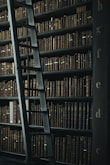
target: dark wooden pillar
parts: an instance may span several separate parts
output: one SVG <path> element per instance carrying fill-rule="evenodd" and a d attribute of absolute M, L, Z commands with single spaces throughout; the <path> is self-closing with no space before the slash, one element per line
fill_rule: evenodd
<path fill-rule="evenodd" d="M 109 165 L 110 163 L 110 154 L 109 156 L 110 150 L 110 100 L 110 0 L 93 0 L 93 64 L 94 62 L 93 69 L 93 97 L 93 140 L 92 161 L 92 165 Z"/>

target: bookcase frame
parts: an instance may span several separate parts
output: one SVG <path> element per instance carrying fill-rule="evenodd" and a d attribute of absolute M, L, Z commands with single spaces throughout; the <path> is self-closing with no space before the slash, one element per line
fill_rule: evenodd
<path fill-rule="evenodd" d="M 49 57 L 51 53 L 51 57 L 66 55 L 66 54 L 74 52 L 81 52 L 89 50 L 93 51 L 92 56 L 93 54 L 93 68 L 81 69 L 73 69 L 71 70 L 67 69 L 59 71 L 51 71 L 53 72 L 45 71 L 43 72 L 44 78 L 50 80 L 55 79 L 59 76 L 63 77 L 64 76 L 78 75 L 80 76 L 84 75 L 89 75 L 93 76 L 93 82 L 92 86 L 93 90 L 93 96 L 85 97 L 82 96 L 78 97 L 62 97 L 56 96 L 58 97 L 50 96 L 52 97 L 47 97 L 47 101 L 62 103 L 65 101 L 73 102 L 93 102 L 92 126 L 92 129 L 88 130 L 84 130 L 76 129 L 65 128 L 51 127 L 53 135 L 62 137 L 66 135 L 71 136 L 81 136 L 92 137 L 92 159 L 90 163 L 91 165 L 95 165 L 100 164 L 100 165 L 105 164 L 109 165 L 109 161 L 110 162 L 108 153 L 110 153 L 109 145 L 110 141 L 109 121 L 108 117 L 110 112 L 109 111 L 109 86 L 110 79 L 109 78 L 109 72 L 110 72 L 108 68 L 110 59 L 109 52 L 109 31 L 110 27 L 109 19 L 109 8 L 110 4 L 109 0 L 106 1 L 102 0 L 96 1 L 94 0 L 90 1 L 81 1 L 77 4 L 64 7 L 50 11 L 43 12 L 35 15 L 35 20 L 39 22 L 50 19 L 52 17 L 56 17 L 54 18 L 60 17 L 66 14 L 68 15 L 74 12 L 76 8 L 82 5 L 86 5 L 90 7 L 92 11 L 93 17 L 93 23 L 84 25 L 78 25 L 74 27 L 67 28 L 44 32 L 40 32 L 37 37 L 40 39 L 48 37 L 52 35 L 60 35 L 65 34 L 69 32 L 72 33 L 76 31 L 93 30 L 93 44 L 89 45 L 79 46 L 53 50 L 40 51 L 41 58 Z M 5 127 L 9 126 L 12 130 L 16 128 L 21 131 L 21 125 L 19 124 L 4 123 L 0 122 L 0 125 Z M 0 97 L 0 100 L 7 104 L 7 102 L 17 100 L 16 96 L 13 97 L 9 96 L 4 99 L 4 97 Z M 0 79 L 3 80 L 15 79 L 15 74 L 6 75 L 0 75 Z M 0 62 L 4 62 L 8 61 L 13 62 L 13 56 L 8 56 L 6 57 L 0 57 Z M 6 21 L 0 24 L 1 28 L 8 29 L 8 22 Z M 0 41 L 0 45 L 4 45 L 12 41 L 8 39 L 3 41 Z M 11 155 L 10 151 L 9 153 L 4 151 L 5 152 L 0 152 L 1 155 Z M 17 154 L 13 152 L 12 154 L 22 158 L 24 154 Z M 0 6 L 0 10 L 5 9 L 6 5 L 5 4 Z M 42 126 L 35 126 L 39 131 L 42 131 Z M 34 128 L 31 124 L 30 129 L 35 132 L 35 127 Z M 59 162 L 58 160 L 58 164 L 71 164 L 69 163 Z M 19 19 L 19 23 L 25 21 L 25 19 Z M 30 77 L 34 77 L 34 73 L 30 73 Z M 21 37 L 20 40 L 25 40 L 25 37 Z M 25 59 L 25 53 L 22 57 L 22 59 Z M 30 100 L 34 99 L 33 97 L 29 97 Z M 37 2 L 36 0 L 32 3 Z M 23 75 L 26 77 L 26 74 Z M 31 59 L 31 53 L 30 56 Z"/>

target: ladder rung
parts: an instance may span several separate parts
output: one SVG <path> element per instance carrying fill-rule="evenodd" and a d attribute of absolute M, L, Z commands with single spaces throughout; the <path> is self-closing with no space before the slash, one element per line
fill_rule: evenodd
<path fill-rule="evenodd" d="M 25 44 L 19 44 L 19 46 L 29 48 L 38 48 L 38 46 L 34 46 Z"/>
<path fill-rule="evenodd" d="M 42 156 L 39 156 L 39 158 L 47 158 L 45 159 L 50 158 L 54 158 L 53 155 L 46 155 Z"/>
<path fill-rule="evenodd" d="M 51 135 L 50 131 L 49 133 L 41 132 L 37 133 L 39 132 L 34 132 L 32 133 L 31 131 L 31 135 L 45 135 L 43 136 L 47 135 Z"/>
<path fill-rule="evenodd" d="M 31 90 L 35 91 L 33 90 L 38 91 L 44 91 L 44 89 L 42 88 L 35 88 L 37 89 L 31 88 L 23 88 L 26 90 Z"/>
<path fill-rule="evenodd" d="M 44 111 L 41 110 L 37 111 L 39 110 L 35 111 L 31 111 L 27 110 L 26 112 L 32 112 L 37 113 L 35 112 L 42 113 L 47 113 L 49 112 L 42 110 Z"/>
<path fill-rule="evenodd" d="M 54 156 L 52 155 L 41 155 L 34 157 L 32 161 L 33 163 L 36 162 L 37 159 L 42 159 L 42 158 L 46 159 L 49 158 L 53 158 L 54 160 Z"/>
<path fill-rule="evenodd" d="M 17 23 L 18 28 L 19 27 L 23 26 L 21 27 L 31 28 L 29 29 L 34 29 L 35 27 L 36 26 L 32 25 L 21 23 Z"/>
<path fill-rule="evenodd" d="M 16 5 L 23 7 L 29 7 L 30 8 L 31 7 L 32 9 L 32 5 L 31 4 L 27 4 L 24 0 L 16 0 L 15 4 L 16 2 Z"/>
<path fill-rule="evenodd" d="M 25 90 L 29 90 L 38 91 L 38 89 L 30 88 L 24 88 Z"/>
<path fill-rule="evenodd" d="M 21 69 L 23 69 L 35 71 L 41 71 L 43 69 L 41 67 L 37 67 L 39 68 L 35 67 L 23 66 L 21 66 Z"/>

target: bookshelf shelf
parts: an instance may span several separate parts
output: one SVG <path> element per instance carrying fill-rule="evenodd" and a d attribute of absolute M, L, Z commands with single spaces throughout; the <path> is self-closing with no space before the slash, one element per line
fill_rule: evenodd
<path fill-rule="evenodd" d="M 7 8 L 7 5 L 5 1 L 5 4 L 0 4 L 0 11 L 1 11 Z"/>
<path fill-rule="evenodd" d="M 47 97 L 47 102 L 48 100 L 57 101 L 68 101 L 66 100 L 71 101 L 91 101 L 92 99 L 92 97 Z M 29 99 L 33 99 L 32 100 L 36 98 L 32 97 Z"/>
<path fill-rule="evenodd" d="M 52 56 L 57 55 L 55 56 L 59 55 L 59 56 L 64 54 L 64 55 L 68 53 L 77 52 L 82 52 L 83 50 L 83 52 L 87 50 L 91 50 L 92 48 L 92 46 L 88 45 L 90 46 L 82 46 L 67 48 L 59 49 L 51 51 L 42 52 L 40 53 L 42 58 L 42 56 L 47 56 L 51 55 Z"/>
<path fill-rule="evenodd" d="M 0 44 L 1 46 L 4 45 L 11 43 L 11 39 L 8 39 L 0 41 Z M 27 37 L 28 38 L 23 37 L 19 37 L 19 41 L 25 41 L 25 40 L 29 38 Z"/>
<path fill-rule="evenodd" d="M 83 101 L 81 102 L 86 101 L 90 101 L 91 102 L 93 98 L 92 96 L 90 97 L 47 97 L 47 101 L 54 101 L 58 102 L 57 101 L 59 102 L 62 101 L 60 102 L 65 101 Z M 5 97 L 0 97 L 0 100 L 6 100 L 7 101 L 16 100 L 19 99 L 15 96 L 11 97 L 13 96 L 9 97 L 6 96 L 7 97 L 3 96 Z M 39 97 L 26 97 L 26 99 L 32 100 L 36 100 L 37 101 L 38 100 L 39 102 Z"/>
<path fill-rule="evenodd" d="M 89 6 L 91 6 L 91 2 L 92 4 L 91 0 L 90 0 L 86 2 L 78 2 L 78 4 L 72 5 L 68 6 L 70 5 L 67 6 L 67 5 L 61 8 L 62 7 L 52 10 L 53 11 L 44 12 L 37 14 L 35 14 L 35 18 L 37 22 L 38 21 L 49 19 L 49 18 L 55 16 L 53 17 L 58 17 L 62 16 L 66 14 L 68 14 L 68 15 L 75 12 L 76 8 L 84 5 Z M 5 4 L 1 5 L 0 6 L 0 11 L 2 11 L 2 10 L 7 8 L 7 5 Z M 25 18 L 20 19 L 22 20 Z"/>
<path fill-rule="evenodd" d="M 22 161 L 25 157 L 25 154 L 21 154 L 16 152 L 11 152 L 0 150 L 1 157 L 2 156 L 7 155 L 7 157 L 14 158 L 16 158 L 14 157 L 21 159 Z"/>
<path fill-rule="evenodd" d="M 67 134 L 70 135 L 78 135 L 83 136 L 92 137 L 92 130 L 86 130 L 82 129 L 84 130 L 80 129 L 79 130 L 77 129 L 73 129 L 65 128 L 51 127 L 51 130 L 53 134 L 62 136 Z M 17 124 L 5 123 L 0 123 L 1 128 L 2 126 L 5 127 L 9 127 L 13 130 L 16 129 L 14 130 L 18 129 L 16 130 L 21 130 L 21 124 Z M 37 131 L 38 132 L 42 132 L 44 127 L 42 126 L 29 125 L 29 129 L 33 132 L 33 134 Z"/>
<path fill-rule="evenodd" d="M 6 21 L 2 21 L 4 22 L 0 22 L 0 26 L 2 30 L 6 30 L 9 29 L 9 23 Z"/>
<path fill-rule="evenodd" d="M 70 69 L 72 70 L 59 71 L 45 72 L 43 73 L 44 77 L 47 77 L 47 79 L 49 75 L 49 77 L 52 76 L 56 76 L 54 75 L 59 76 L 57 75 L 61 76 L 65 76 L 69 75 L 67 76 L 74 75 L 87 75 L 87 74 L 91 75 L 92 73 L 92 69 L 75 69 L 77 70 L 73 69 L 74 70 Z"/>
<path fill-rule="evenodd" d="M 89 50 L 92 50 L 92 45 L 88 45 L 84 46 L 80 46 L 74 47 L 73 46 L 69 48 L 66 48 L 54 50 L 41 51 L 40 54 L 41 58 L 47 56 L 55 56 L 60 55 L 58 56 L 64 55 L 75 52 L 85 52 Z M 28 56 L 26 54 L 22 54 L 21 58 L 26 57 Z M 7 59 L 7 57 L 3 57 L 3 55 L 0 59 L 0 60 Z M 33 56 L 31 55 L 33 54 L 28 54 L 29 57 Z M 9 55 L 9 59 L 10 59 L 12 58 L 13 60 L 13 56 L 10 57 Z M 4 41 L 7 43 L 9 43 L 9 41 Z M 3 45 L 5 44 L 4 42 Z"/>
<path fill-rule="evenodd" d="M 0 75 L 0 79 L 3 80 L 4 80 L 7 79 L 5 80 L 15 79 L 15 75 L 13 74 L 8 74 L 10 75 L 6 74 L 2 74 L 4 75 Z"/>
<path fill-rule="evenodd" d="M 38 38 L 40 39 L 46 37 L 58 35 L 69 33 L 75 32 L 76 31 L 91 30 L 92 30 L 92 24 L 88 23 L 90 24 L 76 26 L 76 27 L 67 28 L 56 30 L 49 31 L 45 32 L 38 33 Z M 4 40 L 0 41 L 0 45 L 4 45 L 10 43 L 11 41 L 12 40 L 8 39 L 6 40 L 2 41 Z M 19 41 L 23 41 L 22 40 L 24 41 L 30 38 L 27 36 L 26 37 L 24 36 L 20 37 L 19 36 Z M 3 23 L 3 27 L 4 25 L 6 23 Z"/>
<path fill-rule="evenodd" d="M 9 127 L 11 127 L 11 129 L 15 129 L 13 128 L 17 129 L 16 128 L 21 130 L 21 125 L 20 124 L 16 124 L 6 123 L 1 122 L 3 123 L 0 123 L 0 126 Z"/>
<path fill-rule="evenodd" d="M 86 30 L 91 30 L 92 28 L 92 24 L 87 24 L 85 25 L 80 25 L 75 27 L 67 28 L 56 30 L 54 30 L 46 32 L 42 32 L 38 34 L 39 39 L 40 38 L 47 37 L 53 35 L 54 36 L 60 34 L 72 33 L 72 32 Z"/>
<path fill-rule="evenodd" d="M 86 6 L 91 4 L 91 1 L 87 1 L 89 2 L 82 2 L 75 5 L 67 6 L 60 8 L 50 11 L 37 14 L 35 16 L 36 21 L 39 21 L 48 19 L 52 17 L 58 17 L 68 14 L 68 15 L 72 13 L 75 13 L 76 9 L 76 8 L 81 6 L 86 5 Z"/>
<path fill-rule="evenodd" d="M 72 70 L 73 69 L 69 70 L 55 71 L 48 72 L 50 71 L 46 72 L 43 72 L 43 77 L 46 78 L 50 79 L 54 79 L 57 77 L 54 77 L 59 75 L 60 77 L 60 79 L 65 76 L 69 76 L 68 77 L 71 75 L 80 75 L 78 76 L 83 75 L 92 75 L 92 69 L 76 69 Z M 15 79 L 15 74 L 1 74 L 0 77 L 1 80 L 6 79 Z M 24 73 L 23 76 L 26 77 L 27 76 L 34 77 L 37 75 L 34 73 Z"/>

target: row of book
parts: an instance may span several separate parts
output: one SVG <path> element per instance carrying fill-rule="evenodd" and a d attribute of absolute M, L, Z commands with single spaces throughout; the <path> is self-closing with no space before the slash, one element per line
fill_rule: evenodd
<path fill-rule="evenodd" d="M 18 93 L 16 81 L 15 79 L 10 79 L 12 80 L 4 80 L 0 82 L 0 96 L 4 97 L 5 96 L 11 96 L 9 97 L 14 96 L 18 96 Z M 26 80 L 23 80 L 24 88 L 25 88 L 24 93 L 25 96 L 38 96 L 39 94 L 40 93 L 36 92 L 37 85 L 36 80 L 35 78 L 33 81 L 31 79 L 31 90 L 27 89 L 30 87 L 28 79 L 24 79 Z"/>
<path fill-rule="evenodd" d="M 14 66 L 14 62 L 1 62 L 0 65 L 0 75 L 9 74 L 14 74 L 15 72 Z"/>
<path fill-rule="evenodd" d="M 79 4 L 78 3 L 86 2 L 89 0 L 56 0 L 58 1 L 54 0 L 43 0 L 41 1 L 36 1 L 38 2 L 34 3 L 33 8 L 34 6 L 34 12 L 36 13 L 40 13 L 53 10 L 67 6 Z"/>
<path fill-rule="evenodd" d="M 38 32 L 48 31 L 51 30 L 55 30 L 63 28 L 68 28 L 73 27 L 78 25 L 87 24 L 92 22 L 92 15 L 91 10 L 87 10 L 85 4 L 84 6 L 78 7 L 76 9 L 76 13 L 75 13 L 71 15 L 65 15 L 61 17 L 57 18 L 51 17 L 49 20 L 38 23 L 36 23 L 36 27 L 38 28 Z M 0 12 L 0 21 L 2 22 L 7 20 L 8 18 L 7 14 L 7 10 L 4 10 Z M 20 15 L 19 17 L 20 14 L 22 19 L 23 16 L 22 13 L 24 13 L 24 8 L 20 8 L 22 7 L 15 9 L 15 14 L 19 19 Z M 3 31 L 2 33 L 1 31 L 0 38 L 3 39 L 10 38 L 10 31 Z M 18 31 L 21 31 L 22 34 L 27 34 L 27 31 L 24 27 L 23 30 L 19 30 L 19 29 L 18 27 Z M 41 2 L 43 1 L 38 1 Z"/>
<path fill-rule="evenodd" d="M 10 29 L 8 30 L 1 30 L 0 33 L 0 40 L 7 40 L 11 38 L 11 36 Z M 22 36 L 26 37 L 28 34 L 28 29 L 25 27 L 19 27 L 21 28 L 17 28 L 17 33 L 18 37 L 22 37 Z"/>
<path fill-rule="evenodd" d="M 0 122 L 6 123 L 10 123 L 19 124 L 21 123 L 20 111 L 18 101 L 16 100 L 12 101 L 8 101 L 10 102 L 6 105 L 2 106 L 0 106 Z"/>
<path fill-rule="evenodd" d="M 0 65 L 0 74 L 2 75 L 15 74 L 15 66 L 13 61 L 8 62 L 8 61 L 4 62 L 1 62 Z M 22 59 L 21 62 L 20 60 L 22 68 L 24 66 L 25 68 L 25 66 L 34 67 L 34 63 L 33 65 L 34 61 L 33 59 L 28 59 L 26 56 L 26 59 Z M 23 68 L 22 69 L 22 73 L 27 73 L 29 75 L 30 72 L 33 72 L 31 71 L 26 70 L 28 69 Z"/>
<path fill-rule="evenodd" d="M 11 38 L 10 30 L 4 30 L 2 31 L 1 29 L 0 34 L 0 40 L 6 40 Z"/>
<path fill-rule="evenodd" d="M 88 50 L 87 52 L 76 53 L 72 54 L 68 54 L 63 56 L 51 57 L 47 57 L 41 58 L 41 63 L 43 72 L 44 71 L 59 71 L 73 69 L 91 69 L 92 67 L 92 56 L 91 51 Z M 1 76 L 3 74 L 15 74 L 15 71 L 14 62 L 1 62 L 0 65 L 0 72 Z M 33 67 L 34 65 L 33 59 L 29 59 L 25 58 L 27 59 L 21 61 L 21 65 L 24 66 L 29 66 Z M 22 72 L 26 72 L 26 70 L 24 69 L 22 69 Z"/>
<path fill-rule="evenodd" d="M 89 75 L 85 75 L 87 76 L 77 77 L 79 76 L 68 77 L 64 77 L 60 80 L 54 80 L 56 81 L 49 80 L 45 80 L 44 83 L 45 88 L 46 92 L 46 95 L 51 97 L 54 96 L 67 96 L 65 97 L 72 96 L 85 96 L 89 97 L 87 96 L 92 96 L 92 85 L 91 87 L 92 81 L 92 77 Z M 31 84 L 30 85 L 31 87 Z"/>
<path fill-rule="evenodd" d="M 15 15 L 16 19 L 21 19 L 26 16 L 26 8 L 24 7 L 19 7 L 15 9 Z"/>
<path fill-rule="evenodd" d="M 4 62 L 1 62 L 0 65 L 0 73 L 1 75 L 5 75 L 6 73 L 6 75 L 11 74 L 15 74 L 15 66 L 13 61 L 8 62 L 8 61 Z M 34 64 L 33 65 L 33 60 L 28 60 L 27 58 L 23 60 L 22 58 L 21 62 L 21 66 L 27 66 L 28 63 L 30 65 L 28 66 L 33 66 Z M 27 70 L 26 69 L 22 69 L 22 72 L 26 72 Z"/>
<path fill-rule="evenodd" d="M 92 15 L 90 10 L 82 12 L 80 12 L 75 14 L 69 15 L 65 15 L 61 17 L 57 18 L 51 17 L 50 20 L 45 21 L 37 23 L 36 22 L 36 27 L 38 30 L 38 32 L 43 32 L 55 30 L 62 29 L 70 28 L 75 27 L 79 25 L 89 24 L 92 23 L 92 18 L 91 14 Z"/>
<path fill-rule="evenodd" d="M 16 80 L 14 79 L 10 80 L 5 80 L 0 82 L 0 96 L 4 97 L 5 96 L 11 96 L 9 97 L 14 96 L 18 96 L 17 87 Z M 38 93 L 36 93 L 34 92 L 36 91 L 35 88 L 33 88 L 29 91 L 28 92 L 27 87 L 29 87 L 28 80 L 24 80 L 23 82 L 24 84 L 24 88 L 26 88 L 24 92 L 24 95 L 27 96 L 36 96 L 36 94 L 38 95 Z M 36 87 L 36 84 L 34 84 L 34 87 Z M 33 84 L 35 82 L 33 79 Z M 32 94 L 34 95 L 31 95 Z"/>
<path fill-rule="evenodd" d="M 92 31 L 90 30 L 86 30 L 88 31 L 77 31 L 72 33 L 68 33 L 61 35 L 51 36 L 47 38 L 45 38 L 39 39 L 39 45 L 40 51 L 53 50 L 64 48 L 75 47 L 80 46 L 91 45 L 92 43 L 92 37 L 93 39 Z"/>
<path fill-rule="evenodd" d="M 59 18 L 55 18 L 51 17 L 51 19 L 47 21 L 43 22 L 40 25 L 38 22 L 38 29 L 41 31 L 38 32 L 42 31 L 46 31 L 48 27 L 51 30 L 55 29 L 71 27 L 75 27 L 73 26 L 89 23 L 91 23 L 92 19 L 91 20 L 92 16 L 90 15 L 92 15 L 90 10 L 87 10 L 85 4 L 84 6 L 78 7 L 76 9 L 76 15 L 75 13 L 69 16 L 68 15 L 64 15 L 64 16 Z M 17 19 L 18 17 L 18 19 L 26 16 L 26 9 L 23 7 L 19 7 L 15 9 L 15 15 Z M 0 11 L 0 22 L 3 22 L 8 21 L 8 13 L 6 9 Z M 40 10 L 40 8 L 38 4 L 37 3 L 41 3 L 44 1 L 38 1 L 40 2 L 34 3 L 34 13 L 36 14 L 39 12 L 36 10 Z M 42 29 L 43 26 L 43 30 L 42 30 L 39 29 Z M 50 4 L 52 5 L 51 2 Z M 48 9 L 47 11 L 49 11 Z M 44 28 L 45 26 L 45 30 Z"/>
<path fill-rule="evenodd" d="M 55 156 L 55 160 L 64 162 L 71 163 L 79 165 L 89 165 L 91 161 L 91 146 L 92 138 L 84 136 L 77 136 L 66 135 L 62 136 L 53 136 L 54 150 Z M 23 139 L 22 132 L 21 130 L 10 129 L 9 127 L 1 127 L 0 130 L 0 137 L 1 135 L 0 142 L 1 150 L 6 151 L 18 153 L 24 153 Z M 38 135 L 31 135 L 31 152 L 33 157 L 39 157 L 43 158 L 43 157 L 47 156 L 47 146 L 46 139 L 44 136 Z"/>
<path fill-rule="evenodd" d="M 1 136 L 0 141 L 0 150 L 12 152 L 19 153 L 24 153 L 23 139 L 22 130 L 11 129 L 8 127 L 2 127 L 1 125 L 0 130 L 0 138 Z"/>
<path fill-rule="evenodd" d="M 3 22 L 8 21 L 8 13 L 6 9 L 5 9 L 1 11 L 0 12 L 0 22 Z"/>
<path fill-rule="evenodd" d="M 12 45 L 10 42 L 9 44 L 5 44 L 0 46 L 0 57 L 8 56 L 12 56 L 13 54 L 13 50 Z M 24 47 L 26 46 L 22 47 L 24 46 L 19 46 L 20 55 L 25 54 L 27 54 L 32 53 L 32 49 L 30 48 Z M 28 40 L 24 41 L 21 41 L 20 44 L 26 44 L 30 45 L 30 41 L 26 41 Z"/>
<path fill-rule="evenodd" d="M 0 122 L 9 123 L 10 119 L 10 110 L 9 105 L 3 105 L 5 106 L 0 106 Z"/>
<path fill-rule="evenodd" d="M 42 69 L 45 71 L 58 71 L 62 70 L 75 69 L 87 69 L 92 68 L 92 52 L 89 50 L 85 52 L 79 52 L 65 55 L 61 56 L 53 57 L 45 57 L 41 59 Z"/>
<path fill-rule="evenodd" d="M 89 67 L 90 69 L 92 62 L 92 54 L 91 50 L 86 51 L 82 52 L 78 51 L 80 52 L 76 52 L 69 54 L 67 53 L 66 55 L 62 55 L 62 57 L 59 53 L 60 56 L 52 57 L 46 57 L 44 56 L 41 60 L 43 70 L 58 70 L 56 69 L 60 70 L 60 68 L 61 68 L 65 69 L 63 68 L 69 69 L 74 68 L 78 69 L 83 68 L 87 68 Z M 13 56 L 13 53 L 12 44 L 10 43 L 5 45 L 0 46 L 0 57 L 9 56 Z M 28 48 L 29 49 L 22 47 L 19 48 L 20 52 L 20 55 L 32 53 L 32 50 Z M 22 44 L 27 44 L 27 42 L 19 42 Z M 42 47 L 43 49 L 43 46 Z M 31 62 L 32 64 L 32 61 Z"/>
<path fill-rule="evenodd" d="M 67 128 L 76 129 L 84 129 L 89 130 L 87 129 L 92 129 L 92 104 L 89 102 L 70 102 L 64 101 L 63 103 L 57 102 L 58 103 L 51 102 L 47 102 L 48 111 L 49 115 L 49 118 L 51 127 Z M 28 116 L 30 117 L 29 120 L 31 125 L 42 125 L 42 117 L 40 113 L 37 111 L 40 111 L 40 105 L 38 104 L 34 105 L 36 104 L 31 103 L 30 108 L 31 110 L 32 108 L 32 113 L 30 110 Z"/>
<path fill-rule="evenodd" d="M 13 54 L 12 44 L 10 42 L 9 44 L 1 45 L 0 48 L 0 57 L 8 56 L 12 56 Z"/>
<path fill-rule="evenodd" d="M 80 45 L 84 46 L 85 45 L 91 45 L 92 43 L 92 32 L 91 30 L 88 30 L 84 31 L 77 31 L 72 33 L 68 33 L 61 35 L 52 36 L 45 38 L 39 39 L 39 44 L 40 50 L 52 50 L 62 48 L 66 48 L 74 46 L 75 47 Z M 6 31 L 1 31 L 0 34 L 0 40 L 6 40 L 11 38 L 10 31 L 8 30 L 4 30 Z M 18 37 L 19 35 L 21 36 L 25 36 L 26 38 L 27 34 L 27 29 L 23 27 L 24 28 L 19 28 L 18 31 Z M 27 38 L 27 43 L 28 41 L 28 36 Z"/>
<path fill-rule="evenodd" d="M 49 115 L 50 126 L 53 127 L 77 129 L 85 129 L 87 130 L 92 129 L 92 103 L 90 102 L 73 102 L 65 101 L 63 102 L 56 103 L 52 102 L 47 102 L 47 106 Z M 19 105 L 17 101 L 11 101 L 10 100 L 9 105 L 7 105 L 0 107 L 0 122 L 7 123 L 11 123 L 20 124 L 21 122 L 20 112 Z M 40 104 L 31 102 L 31 100 L 29 103 L 29 100 L 26 100 L 27 118 L 30 125 L 39 125 L 39 126 L 43 124 L 42 122 L 42 118 L 41 114 L 43 113 L 39 113 L 40 109 Z"/>
<path fill-rule="evenodd" d="M 6 4 L 7 0 L 0 0 L 0 5 Z"/>
<path fill-rule="evenodd" d="M 78 7 L 76 11 L 76 15 L 75 13 L 71 15 L 65 15 L 61 17 L 55 18 L 53 17 L 49 18 L 49 20 L 41 22 L 36 23 L 36 28 L 37 28 L 39 33 L 42 32 L 44 32 L 54 30 L 63 29 L 77 26 L 79 25 L 88 24 L 92 23 L 92 17 L 91 10 L 86 10 L 86 6 L 82 7 Z M 27 29 L 28 28 L 22 27 L 17 29 L 18 35 L 19 36 L 24 36 L 28 34 Z M 9 36 L 5 37 L 8 38 L 8 37 Z"/>
<path fill-rule="evenodd" d="M 50 22 L 50 27 L 51 25 L 57 27 L 57 25 L 58 23 L 58 26 L 62 26 L 63 28 L 67 26 L 68 27 L 69 27 L 68 24 L 69 22 L 70 27 L 82 24 L 89 23 L 91 22 L 91 17 L 92 19 L 91 15 L 92 15 L 90 10 L 87 10 L 86 6 L 84 5 L 80 7 L 76 7 L 76 13 L 73 14 L 69 16 L 67 15 L 62 16 L 64 17 L 58 18 L 52 18 L 46 22 Z M 40 1 L 38 2 L 33 4 L 34 10 L 34 14 L 40 13 L 42 11 L 40 10 L 46 11 L 53 10 L 55 8 L 64 7 L 62 6 L 52 6 L 53 8 L 52 10 L 52 8 L 44 10 L 42 8 L 41 10 L 40 3 L 46 3 L 42 1 Z M 26 8 L 24 7 L 19 7 L 15 9 L 15 16 L 18 20 L 19 19 L 26 16 Z M 6 9 L 0 11 L 0 22 L 3 22 L 8 21 L 8 13 Z M 42 7 L 47 7 L 46 4 Z M 52 2 L 50 4 L 48 3 L 50 5 L 52 5 Z M 56 4 L 58 1 L 56 2 L 55 0 Z M 67 1 L 66 1 L 67 3 L 69 2 Z M 68 5 L 70 5 L 69 3 Z"/>
<path fill-rule="evenodd" d="M 67 136 L 58 137 L 57 135 L 54 139 L 56 140 L 54 140 L 55 148 L 55 156 L 56 160 L 64 162 L 69 163 L 80 165 L 90 165 L 91 159 L 91 146 L 92 138 L 89 137 L 79 136 L 65 135 Z"/>
<path fill-rule="evenodd" d="M 46 96 L 53 97 L 64 96 L 62 97 L 75 96 L 84 96 L 89 97 L 87 96 L 92 96 L 92 85 L 91 87 L 92 81 L 92 77 L 89 75 L 85 75 L 87 76 L 77 77 L 79 76 L 67 77 L 62 77 L 62 79 L 56 80 L 49 80 L 45 79 L 44 82 L 45 89 L 46 93 Z M 17 94 L 17 88 L 16 81 L 15 79 L 13 80 L 5 80 L 0 82 L 0 96 L 16 96 Z M 28 79 L 26 79 L 22 82 L 24 82 L 25 93 L 25 96 L 39 96 L 39 92 L 36 90 L 38 87 L 37 81 L 36 78 L 32 78 L 32 80 L 31 78 L 29 83 Z M 28 89 L 29 88 L 31 89 Z"/>
<path fill-rule="evenodd" d="M 0 96 L 16 96 L 17 94 L 17 89 L 16 80 L 3 80 L 5 81 L 1 81 L 0 84 Z"/>
<path fill-rule="evenodd" d="M 26 16 L 26 9 L 23 7 L 19 7 L 15 9 L 15 16 L 18 20 L 19 19 Z M 8 12 L 5 8 L 4 10 L 1 10 L 0 13 L 0 22 L 4 22 L 8 21 Z"/>
<path fill-rule="evenodd" d="M 78 136 L 74 136 L 66 135 L 64 136 L 55 136 L 53 137 L 55 156 L 55 160 L 64 162 L 66 163 L 70 163 L 80 165 L 89 165 L 91 160 L 91 139 L 90 137 Z M 33 145 L 32 148 L 33 154 L 36 158 L 37 156 L 39 157 L 46 154 L 46 151 L 47 145 L 45 141 L 46 141 L 44 137 L 40 136 L 33 135 L 32 137 L 32 141 Z M 41 149 L 42 147 L 42 151 Z"/>
<path fill-rule="evenodd" d="M 24 27 L 20 27 L 18 28 L 17 29 L 17 34 L 19 37 L 24 36 L 26 37 L 28 34 L 28 28 Z"/>

